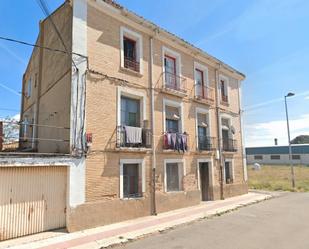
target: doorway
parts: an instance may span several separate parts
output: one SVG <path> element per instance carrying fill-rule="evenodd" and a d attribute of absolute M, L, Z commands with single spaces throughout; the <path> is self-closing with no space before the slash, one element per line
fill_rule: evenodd
<path fill-rule="evenodd" d="M 209 168 L 209 163 L 207 162 L 200 162 L 199 164 L 200 182 L 200 187 L 201 191 L 202 201 L 207 201 L 211 200 L 210 195 L 209 187 L 210 185 Z"/>

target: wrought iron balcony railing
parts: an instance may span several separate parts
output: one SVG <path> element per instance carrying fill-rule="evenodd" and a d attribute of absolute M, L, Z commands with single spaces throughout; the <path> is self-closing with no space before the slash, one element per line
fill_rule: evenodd
<path fill-rule="evenodd" d="M 129 143 L 127 139 L 127 134 L 124 126 L 117 126 L 116 142 L 116 148 L 151 148 L 152 138 L 151 130 L 142 128 L 142 135 L 141 133 L 142 138 L 141 139 L 141 143 Z"/>
<path fill-rule="evenodd" d="M 132 70 L 138 72 L 140 71 L 140 63 L 133 59 L 129 57 L 124 57 L 124 67 Z"/>
<path fill-rule="evenodd" d="M 237 141 L 233 139 L 223 139 L 222 141 L 222 145 L 223 151 L 230 152 L 236 152 L 237 150 Z"/>
<path fill-rule="evenodd" d="M 215 139 L 214 137 L 204 136 L 199 135 L 198 138 L 198 149 L 201 151 L 209 151 L 215 149 Z"/>
<path fill-rule="evenodd" d="M 163 85 L 165 89 L 177 91 L 182 93 L 186 93 L 187 92 L 186 85 L 186 80 L 185 78 L 175 74 L 167 72 L 165 72 L 164 75 L 164 85 Z"/>
<path fill-rule="evenodd" d="M 214 90 L 213 88 L 207 86 L 203 86 L 199 84 L 196 87 L 196 92 L 195 96 L 197 99 L 210 101 L 214 101 L 215 97 Z"/>

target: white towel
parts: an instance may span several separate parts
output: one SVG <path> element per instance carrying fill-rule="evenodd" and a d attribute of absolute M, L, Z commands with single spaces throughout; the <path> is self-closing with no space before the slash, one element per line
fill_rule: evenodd
<path fill-rule="evenodd" d="M 126 143 L 133 144 L 138 144 L 142 143 L 142 128 L 137 127 L 125 126 L 126 139 Z"/>

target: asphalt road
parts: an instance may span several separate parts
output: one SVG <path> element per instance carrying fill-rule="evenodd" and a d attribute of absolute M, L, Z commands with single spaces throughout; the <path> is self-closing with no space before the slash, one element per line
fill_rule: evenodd
<path fill-rule="evenodd" d="M 172 230 L 166 231 L 161 234 L 156 234 L 115 248 L 136 249 L 200 249 L 297 249 L 309 249 L 309 193 L 289 193 L 270 200 L 240 209 L 231 213 L 209 219 L 178 227 Z"/>

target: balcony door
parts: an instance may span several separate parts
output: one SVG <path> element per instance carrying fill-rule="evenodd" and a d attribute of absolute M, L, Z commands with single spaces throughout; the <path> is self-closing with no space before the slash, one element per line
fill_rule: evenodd
<path fill-rule="evenodd" d="M 168 87 L 175 89 L 177 89 L 176 69 L 176 59 L 167 55 L 166 54 L 164 58 L 165 76 L 165 82 Z"/>
<path fill-rule="evenodd" d="M 201 150 L 205 150 L 210 149 L 209 132 L 208 121 L 207 114 L 203 113 L 198 113 L 197 116 L 197 123 L 198 141 L 198 148 Z"/>
<path fill-rule="evenodd" d="M 204 84 L 204 75 L 203 71 L 199 70 L 200 69 L 195 69 L 195 73 L 196 85 L 197 94 L 196 94 L 198 97 L 205 98 L 205 93 L 206 95 L 205 89 L 206 91 Z"/>
<path fill-rule="evenodd" d="M 140 116 L 140 100 L 138 100 L 122 96 L 121 99 L 121 125 L 124 126 L 140 127 L 141 123 Z"/>

